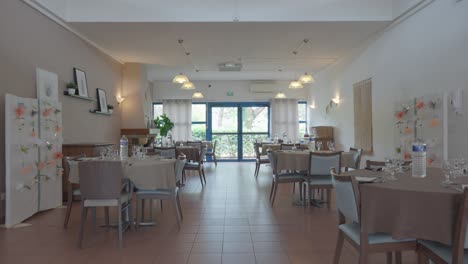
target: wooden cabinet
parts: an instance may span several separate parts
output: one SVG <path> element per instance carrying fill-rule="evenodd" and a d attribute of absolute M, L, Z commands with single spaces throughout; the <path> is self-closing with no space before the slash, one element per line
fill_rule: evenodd
<path fill-rule="evenodd" d="M 78 143 L 74 144 L 62 144 L 62 152 L 64 157 L 73 156 L 84 155 L 88 157 L 99 156 L 101 151 L 106 148 L 116 145 L 112 143 Z M 68 171 L 65 169 L 64 172 L 62 184 L 63 196 L 63 200 L 66 200 L 67 196 L 68 178 Z M 63 160 L 62 162 L 63 168 L 67 168 L 66 167 Z"/>

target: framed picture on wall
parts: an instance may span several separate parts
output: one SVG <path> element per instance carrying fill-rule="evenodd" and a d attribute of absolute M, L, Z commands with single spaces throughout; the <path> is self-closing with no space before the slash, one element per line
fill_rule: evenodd
<path fill-rule="evenodd" d="M 87 84 L 86 73 L 83 71 L 77 68 L 74 68 L 74 80 L 78 87 L 78 94 L 79 96 L 88 97 L 88 89 Z"/>
<path fill-rule="evenodd" d="M 100 112 L 107 113 L 108 111 L 107 97 L 106 92 L 105 90 L 98 88 L 96 88 L 97 92 L 98 108 Z"/>

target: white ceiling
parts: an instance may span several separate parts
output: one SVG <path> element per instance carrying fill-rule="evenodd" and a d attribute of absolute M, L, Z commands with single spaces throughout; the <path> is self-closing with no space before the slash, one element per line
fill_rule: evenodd
<path fill-rule="evenodd" d="M 98 45 L 112 56 L 123 62 L 147 63 L 149 80 L 169 81 L 177 72 L 185 72 L 192 80 L 289 80 L 297 78 L 303 72 L 315 73 L 334 63 L 378 31 L 390 23 L 392 19 L 403 12 L 418 0 L 275 0 L 273 4 L 272 0 L 206 0 L 202 1 L 182 0 L 26 0 L 38 3 L 67 22 L 70 26 Z M 218 72 L 218 63 L 240 61 L 244 64 L 241 72 Z M 305 38 L 310 39 L 309 44 L 303 46 L 296 56 L 291 53 Z M 186 46 L 191 53 L 191 59 L 186 56 L 183 49 L 178 43 L 178 39 L 183 39 Z M 194 64 L 200 71 L 195 73 Z M 231 22 L 237 18 L 240 22 Z"/>
<path fill-rule="evenodd" d="M 74 28 L 110 52 L 114 57 L 126 62 L 136 62 L 149 64 L 149 80 L 169 80 L 178 72 L 187 73 L 192 80 L 247 80 L 270 79 L 280 80 L 297 78 L 297 75 L 303 72 L 316 72 L 333 63 L 351 49 L 385 26 L 388 22 L 275 22 L 266 23 L 248 22 L 228 23 L 70 23 Z M 244 66 L 242 72 L 217 72 L 218 63 L 240 60 Z M 185 54 L 183 49 L 178 43 L 178 39 L 184 39 L 184 44 L 192 54 L 191 59 L 200 71 L 196 73 L 189 59 Z M 310 42 L 301 48 L 298 55 L 293 55 L 292 51 L 297 48 L 304 38 L 309 38 Z"/>

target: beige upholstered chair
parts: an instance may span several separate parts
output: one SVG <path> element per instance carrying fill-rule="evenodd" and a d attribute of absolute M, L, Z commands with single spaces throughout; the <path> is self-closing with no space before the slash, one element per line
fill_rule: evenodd
<path fill-rule="evenodd" d="M 260 151 L 261 143 L 254 143 L 254 149 L 256 157 L 255 162 L 256 162 L 256 166 L 254 174 L 255 177 L 258 177 L 260 166 L 263 164 L 269 164 L 270 162 L 268 156 L 263 155 L 262 156 Z"/>
<path fill-rule="evenodd" d="M 214 159 L 215 165 L 216 166 L 217 166 L 217 162 L 216 151 L 217 140 L 215 140 L 213 144 L 212 149 L 207 149 L 205 155 L 207 157 L 212 157 L 213 161 Z"/>
<path fill-rule="evenodd" d="M 69 221 L 73 204 L 73 198 L 74 194 L 76 196 L 81 195 L 80 189 L 78 184 L 71 183 L 68 179 L 67 188 L 67 204 L 66 215 L 64 221 L 64 228 L 66 229 L 68 226 Z M 71 174 L 70 173 L 70 167 L 71 169 L 70 163 L 73 161 L 83 157 L 83 155 L 80 155 L 76 156 L 70 156 L 64 157 L 64 166 L 65 164 L 64 173 L 67 175 Z"/>

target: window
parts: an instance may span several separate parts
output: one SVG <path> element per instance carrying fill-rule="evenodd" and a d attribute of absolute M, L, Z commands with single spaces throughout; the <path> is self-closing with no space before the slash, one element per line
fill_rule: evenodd
<path fill-rule="evenodd" d="M 161 103 L 153 103 L 153 119 L 155 119 L 157 117 L 162 115 L 163 113 L 163 104 Z"/>
<path fill-rule="evenodd" d="M 307 128 L 307 102 L 303 101 L 299 101 L 301 102 L 298 102 L 298 111 L 299 129 L 299 138 L 303 138 L 304 134 L 306 134 Z"/>
<path fill-rule="evenodd" d="M 192 139 L 195 140 L 206 140 L 206 123 L 207 117 L 206 104 L 204 103 L 193 103 L 192 106 Z"/>

